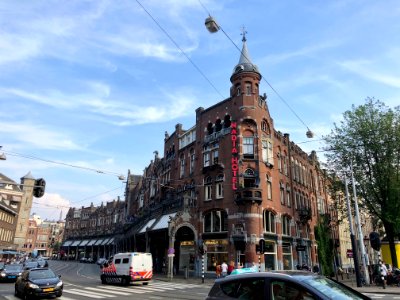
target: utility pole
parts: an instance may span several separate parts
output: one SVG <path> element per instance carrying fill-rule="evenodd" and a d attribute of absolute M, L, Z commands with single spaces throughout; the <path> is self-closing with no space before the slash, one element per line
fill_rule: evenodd
<path fill-rule="evenodd" d="M 351 178 L 352 182 L 353 194 L 355 206 L 355 213 L 356 221 L 358 229 L 359 241 L 359 245 L 361 252 L 362 259 L 363 269 L 365 284 L 369 284 L 370 280 L 369 278 L 368 265 L 368 259 L 366 255 L 365 247 L 363 241 L 364 239 L 362 231 L 359 213 L 358 204 L 358 200 L 356 194 L 356 190 L 354 177 L 353 172 L 353 166 L 351 162 Z"/>
<path fill-rule="evenodd" d="M 357 287 L 362 287 L 362 283 L 361 282 L 359 266 L 357 250 L 353 226 L 352 214 L 349 195 L 348 188 L 348 184 L 346 175 L 344 175 L 345 185 L 345 189 L 347 204 L 349 222 L 350 230 L 350 235 L 352 247 L 353 257 L 356 276 Z"/>

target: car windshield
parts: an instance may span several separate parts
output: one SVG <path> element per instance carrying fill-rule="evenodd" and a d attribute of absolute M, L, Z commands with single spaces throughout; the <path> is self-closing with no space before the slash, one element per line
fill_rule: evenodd
<path fill-rule="evenodd" d="M 51 270 L 47 269 L 43 269 L 39 270 L 31 271 L 29 275 L 29 279 L 33 280 L 38 279 L 43 279 L 52 278 L 56 277 L 55 273 Z"/>
<path fill-rule="evenodd" d="M 339 284 L 327 278 L 323 277 L 308 277 L 302 281 L 318 290 L 325 295 L 329 296 L 330 299 L 340 300 L 351 299 L 364 299 L 357 294 L 356 294 L 351 290 L 342 285 Z"/>
<path fill-rule="evenodd" d="M 10 271 L 16 271 L 21 270 L 21 266 L 16 264 L 13 264 L 5 266 L 5 270 Z"/>

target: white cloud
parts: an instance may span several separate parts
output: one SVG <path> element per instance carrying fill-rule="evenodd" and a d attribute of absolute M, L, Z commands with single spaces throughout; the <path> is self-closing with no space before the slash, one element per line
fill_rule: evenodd
<path fill-rule="evenodd" d="M 62 213 L 62 219 L 64 219 L 70 207 L 70 201 L 62 197 L 61 195 L 57 194 L 48 193 L 46 192 L 42 198 L 34 198 L 32 207 L 31 214 L 35 213 L 40 216 L 42 220 L 60 220 L 60 213 Z"/>
<path fill-rule="evenodd" d="M 390 69 L 386 69 L 386 73 L 382 73 L 379 69 L 372 66 L 374 62 L 366 60 L 347 60 L 349 61 L 344 61 L 338 64 L 345 69 L 354 73 L 360 76 L 392 87 L 399 88 L 400 86 L 400 74 L 397 76 L 388 73 L 390 72 L 394 72 Z"/>
<path fill-rule="evenodd" d="M 74 142 L 66 133 L 61 133 L 58 129 L 50 130 L 48 126 L 34 124 L 29 122 L 25 122 L 13 123 L 5 121 L 0 121 L 0 131 L 2 134 L 12 136 L 14 140 L 18 140 L 22 142 L 27 146 L 24 147 L 33 146 L 39 149 L 47 149 L 78 150 L 82 150 L 83 147 Z"/>

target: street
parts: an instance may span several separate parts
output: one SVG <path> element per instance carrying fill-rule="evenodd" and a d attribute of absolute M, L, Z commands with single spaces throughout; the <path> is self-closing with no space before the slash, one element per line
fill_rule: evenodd
<path fill-rule="evenodd" d="M 187 300 L 191 299 L 196 300 L 204 299 L 206 296 L 210 287 L 209 285 L 195 284 L 190 284 L 182 282 L 168 282 L 157 280 L 153 280 L 146 286 L 139 284 L 131 284 L 130 286 L 110 285 L 102 285 L 100 281 L 99 270 L 99 266 L 95 264 L 85 264 L 77 262 L 72 262 L 49 260 L 49 266 L 56 274 L 60 274 L 64 284 L 64 289 L 63 296 L 57 299 L 64 300 L 78 300 L 91 298 L 96 299 L 114 298 L 121 299 L 127 298 L 132 299 L 178 299 Z M 20 299 L 14 296 L 14 283 L 0 283 L 0 296 L 4 299 Z"/>
<path fill-rule="evenodd" d="M 102 285 L 100 281 L 100 269 L 98 265 L 94 264 L 86 264 L 73 261 L 67 261 L 49 260 L 49 266 L 56 274 L 60 275 L 64 283 L 64 289 L 63 296 L 58 299 L 63 300 L 102 299 L 110 298 L 125 299 L 169 299 L 196 300 L 205 299 L 211 286 L 212 280 L 208 280 L 205 284 L 201 284 L 199 280 L 194 279 L 186 280 L 182 278 L 176 278 L 171 281 L 161 280 L 155 275 L 149 285 L 133 284 L 129 286 L 113 285 Z M 13 300 L 18 298 L 14 296 L 14 283 L 0 283 L 0 297 L 3 299 Z M 373 299 L 400 299 L 400 295 L 395 294 L 375 293 L 363 293 Z"/>

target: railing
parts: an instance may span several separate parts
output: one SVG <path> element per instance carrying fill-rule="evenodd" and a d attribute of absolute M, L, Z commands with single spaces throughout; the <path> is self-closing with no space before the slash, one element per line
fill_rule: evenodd
<path fill-rule="evenodd" d="M 256 202 L 254 203 L 261 204 L 262 202 L 262 189 L 261 189 L 257 187 L 248 187 L 244 188 L 240 188 L 236 193 L 236 195 L 235 202 L 238 204 L 242 204 Z"/>

